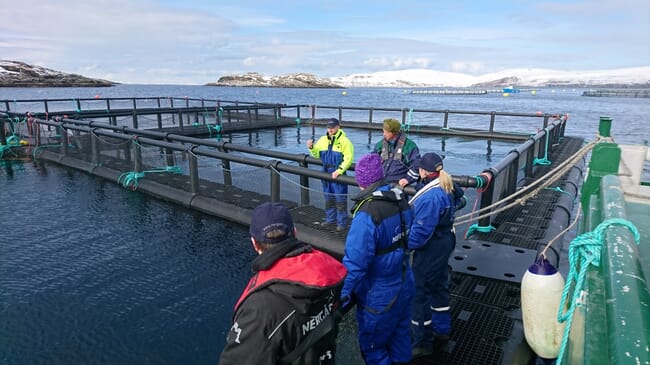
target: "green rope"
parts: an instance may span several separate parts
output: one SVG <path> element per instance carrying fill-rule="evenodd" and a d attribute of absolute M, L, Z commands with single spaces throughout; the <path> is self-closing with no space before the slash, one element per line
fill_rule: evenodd
<path fill-rule="evenodd" d="M 168 166 L 164 168 L 159 168 L 151 170 L 147 170 L 140 172 L 126 172 L 121 174 L 117 179 L 117 183 L 122 185 L 125 188 L 129 188 L 132 190 L 136 190 L 138 185 L 138 180 L 144 177 L 146 173 L 166 173 L 164 172 L 172 173 L 181 174 L 182 170 L 177 166 Z"/>
<path fill-rule="evenodd" d="M 407 134 L 410 130 L 410 127 L 412 119 L 413 108 L 410 108 L 408 116 L 407 121 L 403 128 L 406 133 L 407 131 Z"/>
<path fill-rule="evenodd" d="M 209 138 L 212 138 L 212 130 L 214 130 L 216 134 L 216 136 L 215 136 L 218 141 L 222 140 L 221 139 L 222 126 L 219 124 L 215 124 L 214 126 L 207 124 L 207 126 L 209 133 Z"/>
<path fill-rule="evenodd" d="M 495 231 L 496 229 L 495 227 L 491 225 L 485 226 L 480 226 L 477 224 L 472 224 L 468 229 L 467 234 L 466 232 L 466 237 L 468 237 L 475 231 L 483 233 L 488 233 L 492 231 Z"/>
<path fill-rule="evenodd" d="M 575 201 L 575 197 L 568 192 L 559 187 L 552 188 L 548 187 L 543 189 L 546 190 L 551 190 L 566 194 L 567 195 L 574 201 Z"/>
<path fill-rule="evenodd" d="M 483 187 L 483 178 L 479 175 L 473 176 L 477 183 L 476 189 L 479 189 Z"/>
<path fill-rule="evenodd" d="M 556 365 L 560 365 L 563 359 L 565 350 L 567 345 L 574 312 L 576 307 L 582 306 L 583 302 L 582 294 L 586 274 L 590 264 L 597 267 L 600 263 L 602 245 L 605 240 L 604 234 L 606 229 L 613 225 L 621 225 L 626 227 L 633 233 L 635 240 L 638 246 L 640 239 L 640 235 L 637 229 L 632 223 L 627 220 L 618 218 L 612 218 L 604 221 L 597 226 L 593 231 L 583 233 L 571 241 L 569 248 L 569 271 L 558 310 L 557 318 L 558 322 L 562 323 L 566 322 L 562 341 Z M 572 283 L 575 283 L 575 285 L 569 307 L 566 312 L 563 313 Z M 575 273 L 577 268 L 579 268 L 579 272 Z"/>
<path fill-rule="evenodd" d="M 535 158 L 533 162 L 533 165 L 550 165 L 551 161 L 547 159 L 548 154 L 549 138 L 550 140 L 549 129 L 548 127 L 544 129 L 546 132 L 545 148 L 544 157 L 540 159 L 539 158 Z"/>
<path fill-rule="evenodd" d="M 0 159 L 3 158 L 4 153 L 5 151 L 9 151 L 13 153 L 12 149 L 11 151 L 11 146 L 5 145 L 0 144 Z"/>
<path fill-rule="evenodd" d="M 301 127 L 301 121 L 299 117 L 298 116 L 295 120 L 296 124 L 296 128 L 299 130 Z"/>

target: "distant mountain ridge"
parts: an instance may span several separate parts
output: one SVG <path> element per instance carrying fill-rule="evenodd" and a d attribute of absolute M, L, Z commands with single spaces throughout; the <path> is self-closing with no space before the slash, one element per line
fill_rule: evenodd
<path fill-rule="evenodd" d="M 476 76 L 459 73 L 437 71 L 428 69 L 413 69 L 367 73 L 360 73 L 327 78 L 323 78 L 307 73 L 297 73 L 275 76 L 268 76 L 255 72 L 250 72 L 240 75 L 227 75 L 219 78 L 217 82 L 205 84 L 218 86 L 269 87 L 302 88 L 389 87 L 411 88 L 418 87 L 466 87 L 491 89 L 512 86 L 520 88 L 558 87 L 603 88 L 650 88 L 650 66 L 590 71 L 561 71 L 546 69 L 512 69 Z M 0 87 L 96 86 L 113 86 L 115 82 L 52 70 L 44 67 L 31 65 L 18 61 L 0 60 Z"/>
<path fill-rule="evenodd" d="M 650 66 L 642 67 L 589 71 L 561 71 L 545 69 L 511 69 L 479 76 L 474 76 L 458 73 L 444 72 L 425 69 L 414 69 L 350 75 L 330 78 L 331 82 L 350 87 L 462 87 L 487 88 L 513 86 L 522 87 L 636 87 L 644 88 L 650 87 Z"/>

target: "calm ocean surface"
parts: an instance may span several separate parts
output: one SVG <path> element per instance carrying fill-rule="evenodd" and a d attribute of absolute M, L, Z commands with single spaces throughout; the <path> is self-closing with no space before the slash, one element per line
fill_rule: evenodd
<path fill-rule="evenodd" d="M 51 164 L 36 162 L 0 163 L 0 364 L 216 364 L 229 328 L 233 306 L 250 275 L 250 261 L 254 258 L 246 228 L 125 190 L 113 182 Z M 650 100 L 629 98 L 590 98 L 581 96 L 582 90 L 544 89 L 535 94 L 460 96 L 412 95 L 400 89 L 348 89 L 345 96 L 341 90 L 226 88 L 195 86 L 121 85 L 111 88 L 0 88 L 0 98 L 9 100 L 55 98 L 130 97 L 166 96 L 295 104 L 483 111 L 568 113 L 570 117 L 566 135 L 594 138 L 600 115 L 614 118 L 612 133 L 618 143 L 643 143 L 650 140 Z M 447 168 L 453 173 L 472 175 L 495 163 L 516 145 L 506 142 L 493 142 L 488 152 L 486 142 L 454 138 L 445 139 L 417 136 L 416 140 L 423 152 L 444 150 Z M 233 142 L 294 152 L 304 152 L 305 133 L 287 127 L 278 140 L 271 137 L 272 132 L 260 132 L 252 141 L 248 135 L 233 136 Z M 345 322 L 342 333 L 340 364 L 354 364 L 358 362 L 352 325 Z M 347 131 L 357 150 L 356 159 L 370 149 L 368 132 Z M 376 133 L 371 142 L 375 143 L 382 134 Z"/>

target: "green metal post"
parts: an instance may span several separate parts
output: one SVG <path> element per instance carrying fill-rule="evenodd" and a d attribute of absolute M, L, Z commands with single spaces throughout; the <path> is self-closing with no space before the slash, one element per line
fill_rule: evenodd
<path fill-rule="evenodd" d="M 589 165 L 589 173 L 585 182 L 582 187 L 581 194 L 581 202 L 584 213 L 590 211 L 590 196 L 597 193 L 599 189 L 602 177 L 606 175 L 617 174 L 621 155 L 621 151 L 617 144 L 604 142 L 596 145 L 593 149 Z M 604 132 L 608 137 L 611 127 L 611 118 L 604 117 L 600 118 L 599 133 L 602 137 Z"/>
<path fill-rule="evenodd" d="M 599 135 L 602 137 L 611 137 L 611 132 L 612 118 L 608 117 L 600 117 L 599 128 Z"/>

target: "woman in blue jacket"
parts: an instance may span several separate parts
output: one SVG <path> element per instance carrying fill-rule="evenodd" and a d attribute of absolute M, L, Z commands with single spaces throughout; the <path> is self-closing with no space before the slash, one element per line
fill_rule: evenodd
<path fill-rule="evenodd" d="M 370 154 L 363 157 L 356 163 L 355 178 L 362 191 L 354 200 L 353 218 L 346 241 L 343 263 L 348 271 L 342 291 L 342 302 L 345 307 L 352 297 L 357 303 L 356 315 L 358 323 L 359 343 L 362 354 L 367 365 L 389 365 L 409 362 L 411 358 L 411 344 L 409 330 L 409 324 L 411 317 L 411 303 L 414 291 L 414 279 L 408 260 L 406 245 L 407 232 L 412 220 L 412 212 L 400 189 L 391 189 L 384 179 L 381 156 L 375 154 Z"/>
<path fill-rule="evenodd" d="M 451 330 L 451 323 L 448 278 L 448 260 L 455 247 L 456 241 L 453 225 L 457 206 L 461 206 L 464 201 L 464 192 L 457 184 L 453 183 L 451 176 L 443 170 L 442 158 L 435 153 L 426 153 L 420 160 L 419 173 L 422 183 L 416 193 L 409 201 L 414 210 L 415 217 L 409 233 L 408 246 L 413 252 L 413 267 L 416 289 L 412 312 L 411 330 L 413 345 L 413 358 L 432 354 L 434 337 L 448 340 Z"/>

